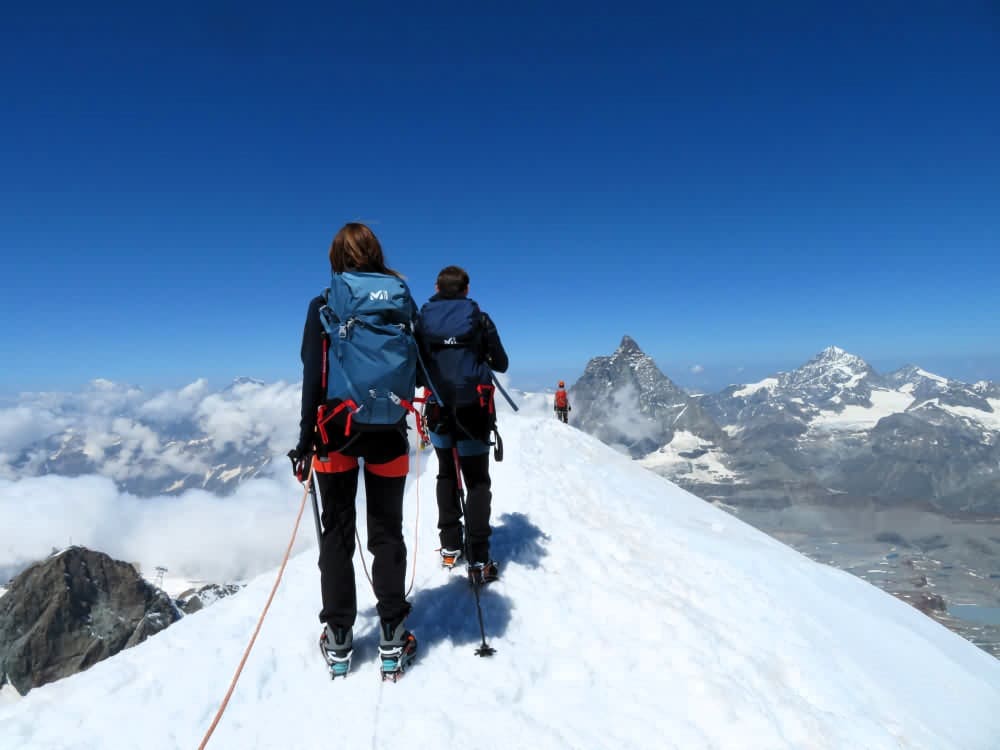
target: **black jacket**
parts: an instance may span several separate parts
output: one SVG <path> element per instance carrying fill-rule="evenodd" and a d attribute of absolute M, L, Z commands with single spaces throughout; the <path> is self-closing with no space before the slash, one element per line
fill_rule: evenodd
<path fill-rule="evenodd" d="M 322 385 L 323 360 L 323 338 L 325 334 L 320 318 L 319 311 L 325 303 L 323 296 L 316 296 L 309 304 L 303 333 L 300 356 L 303 366 L 300 429 L 298 449 L 302 454 L 312 448 L 318 407 L 326 401 L 326 395 Z"/>

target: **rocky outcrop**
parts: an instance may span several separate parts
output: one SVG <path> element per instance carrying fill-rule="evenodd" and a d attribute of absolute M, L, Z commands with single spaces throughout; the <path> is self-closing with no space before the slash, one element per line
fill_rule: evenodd
<path fill-rule="evenodd" d="M 112 559 L 108 555 L 81 547 L 71 547 L 31 566 L 13 579 L 7 592 L 0 600 L 0 686 L 9 681 L 22 696 L 31 689 L 79 672 L 164 629 L 182 616 L 168 596 L 145 581 L 130 564 Z"/>
<path fill-rule="evenodd" d="M 199 611 L 223 598 L 230 596 L 239 592 L 244 586 L 237 584 L 207 584 L 200 587 L 186 590 L 175 599 L 175 604 L 186 614 L 192 614 Z"/>

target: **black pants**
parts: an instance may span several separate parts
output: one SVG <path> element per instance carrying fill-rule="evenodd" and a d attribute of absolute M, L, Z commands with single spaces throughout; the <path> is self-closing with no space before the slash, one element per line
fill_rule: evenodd
<path fill-rule="evenodd" d="M 489 452 L 478 455 L 460 457 L 461 470 L 466 488 L 466 533 L 468 537 L 470 562 L 485 562 L 490 560 L 489 540 L 491 533 L 490 521 L 492 496 L 489 472 Z M 439 466 L 436 489 L 439 517 L 438 526 L 441 546 L 450 549 L 463 549 L 461 505 L 459 501 L 455 463 L 451 449 L 435 448 Z"/>
<path fill-rule="evenodd" d="M 406 549 L 402 531 L 403 499 L 408 463 L 408 445 L 403 437 L 400 447 L 402 454 L 391 460 L 384 451 L 376 457 L 383 463 L 367 462 L 364 468 L 367 508 L 368 550 L 373 555 L 372 574 L 379 618 L 394 625 L 403 620 L 410 611 L 410 605 L 405 598 Z M 356 620 L 357 604 L 354 566 L 356 515 L 356 495 L 360 470 L 354 458 L 337 454 L 329 454 L 334 471 L 316 471 L 322 510 L 321 520 L 323 528 L 319 558 L 323 607 L 319 619 L 333 627 L 352 628 Z M 364 441 L 352 448 L 364 449 Z M 318 460 L 313 466 L 320 466 L 322 462 Z"/>
<path fill-rule="evenodd" d="M 561 422 L 568 424 L 568 409 L 556 409 L 557 417 Z"/>

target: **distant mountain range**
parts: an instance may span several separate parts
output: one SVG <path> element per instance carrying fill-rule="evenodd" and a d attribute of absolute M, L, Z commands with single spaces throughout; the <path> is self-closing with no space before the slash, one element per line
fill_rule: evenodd
<path fill-rule="evenodd" d="M 297 440 L 300 386 L 283 383 L 268 384 L 249 378 L 238 378 L 222 391 L 211 391 L 202 380 L 180 389 L 151 394 L 134 387 L 101 380 L 94 381 L 80 394 L 45 393 L 23 394 L 15 407 L 0 411 L 0 436 L 7 437 L 0 446 L 0 477 L 14 478 L 50 474 L 69 476 L 98 474 L 112 478 L 124 490 L 138 496 L 180 493 L 190 489 L 202 489 L 219 494 L 230 494 L 241 482 L 265 473 L 274 456 L 286 452 Z"/>
<path fill-rule="evenodd" d="M 596 436 L 706 499 L 757 507 L 782 507 L 806 501 L 916 507 L 956 515 L 1000 515 L 1000 384 L 986 381 L 969 384 L 936 375 L 912 365 L 882 376 L 858 356 L 831 346 L 797 369 L 707 395 L 691 395 L 670 380 L 632 338 L 625 336 L 613 355 L 593 358 L 571 390 L 571 424 Z M 210 391 L 202 380 L 175 391 L 149 394 L 130 386 L 95 380 L 84 392 L 73 394 L 24 394 L 15 406 L 0 412 L 0 477 L 99 474 L 113 478 L 122 489 L 139 496 L 179 493 L 196 488 L 226 495 L 247 479 L 269 473 L 273 456 L 280 456 L 296 441 L 299 385 L 240 378 L 221 391 Z"/>
<path fill-rule="evenodd" d="M 1000 515 L 1000 384 L 984 381 L 971 385 L 936 375 L 912 365 L 882 376 L 859 357 L 831 346 L 800 367 L 751 384 L 733 385 L 717 393 L 692 397 L 673 383 L 627 335 L 612 356 L 593 358 L 571 391 L 574 425 L 625 451 L 648 466 L 706 498 L 724 499 L 735 504 L 778 507 L 800 502 L 874 503 L 887 506 L 910 505 L 955 515 Z"/>

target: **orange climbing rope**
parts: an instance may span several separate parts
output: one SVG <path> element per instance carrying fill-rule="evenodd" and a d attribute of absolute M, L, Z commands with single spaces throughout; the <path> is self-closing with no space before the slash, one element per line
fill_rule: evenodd
<path fill-rule="evenodd" d="M 296 538 L 308 495 L 308 486 L 307 484 L 295 522 L 292 535 L 270 594 L 258 620 L 256 627 L 237 668 L 227 692 L 219 708 L 198 749 L 203 750 L 206 746 L 227 707 L 229 701 L 234 691 L 239 678 L 255 642 L 264 620 L 280 583 Z M 311 477 L 307 476 L 307 483 Z"/>
<path fill-rule="evenodd" d="M 226 709 L 267 614 L 280 583 L 296 538 L 309 493 L 310 484 L 312 480 L 311 462 L 309 470 L 304 482 L 305 489 L 289 543 L 270 594 L 258 620 L 255 629 L 238 666 L 225 696 L 212 722 L 197 749 L 204 750 L 221 719 Z M 419 448 L 416 463 L 417 498 L 412 572 L 410 584 L 405 595 L 410 596 L 415 580 L 419 531 L 420 495 Z M 373 583 L 369 573 L 356 529 L 358 548 L 365 574 L 374 591 Z"/>

